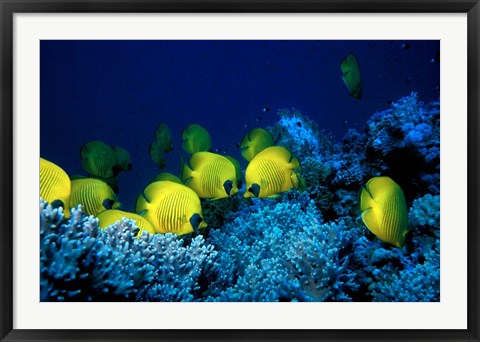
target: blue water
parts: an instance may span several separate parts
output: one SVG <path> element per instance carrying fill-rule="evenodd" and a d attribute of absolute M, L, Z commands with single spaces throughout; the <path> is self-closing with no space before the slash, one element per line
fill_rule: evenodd
<path fill-rule="evenodd" d="M 277 109 L 294 107 L 317 122 L 319 127 L 332 133 L 339 141 L 350 127 L 363 131 L 364 122 L 374 113 L 388 108 L 390 102 L 416 91 L 421 101 L 439 100 L 440 64 L 435 59 L 440 48 L 439 41 L 93 41 L 42 41 L 40 65 L 41 99 L 41 156 L 59 165 L 69 174 L 87 174 L 82 170 L 79 152 L 84 142 L 98 140 L 127 149 L 132 157 L 133 169 L 119 176 L 119 198 L 125 211 L 133 211 L 136 197 L 160 170 L 151 160 L 148 151 L 157 123 L 164 122 L 169 125 L 174 136 L 174 149 L 167 157 L 167 170 L 178 175 L 180 167 L 180 156 L 185 154 L 181 147 L 181 130 L 190 123 L 198 123 L 209 130 L 213 143 L 213 150 L 220 149 L 247 165 L 236 145 L 251 128 L 268 126 L 277 121 Z M 359 100 L 350 97 L 341 77 L 340 61 L 350 53 L 355 53 L 360 66 L 363 86 L 363 98 Z"/>

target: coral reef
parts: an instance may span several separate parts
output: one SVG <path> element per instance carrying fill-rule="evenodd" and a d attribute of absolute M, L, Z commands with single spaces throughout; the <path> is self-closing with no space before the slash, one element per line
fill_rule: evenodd
<path fill-rule="evenodd" d="M 192 301 L 202 297 L 202 280 L 209 277 L 209 272 L 214 272 L 216 265 L 213 261 L 216 254 L 211 245 L 207 245 L 201 236 L 194 238 L 188 246 L 183 247 L 183 239 L 173 234 L 153 235 L 144 232 L 141 236 L 137 236 L 139 228 L 135 226 L 133 220 L 125 219 L 107 228 L 102 232 L 98 227 L 97 219 L 84 215 L 80 206 L 71 210 L 72 218 L 67 222 L 63 222 L 63 213 L 58 209 L 54 209 L 43 200 L 40 204 L 41 229 L 40 234 L 41 253 L 40 258 L 41 282 L 41 301 Z"/>
<path fill-rule="evenodd" d="M 412 206 L 410 210 L 409 217 L 409 222 L 414 226 L 423 228 L 428 227 L 432 227 L 436 229 L 440 229 L 440 196 L 436 195 L 426 194 L 426 195 L 413 201 Z"/>
<path fill-rule="evenodd" d="M 41 301 L 79 301 L 102 300 L 115 301 L 131 299 L 135 289 L 133 280 L 128 275 L 132 272 L 136 273 L 135 266 L 126 261 L 126 253 L 115 251 L 98 238 L 99 234 L 98 221 L 91 216 L 85 216 L 80 208 L 71 210 L 72 216 L 67 225 L 62 223 L 63 213 L 57 209 L 53 209 L 47 202 L 41 200 L 40 207 L 40 247 Z"/>
<path fill-rule="evenodd" d="M 430 192 L 439 194 L 439 178 L 434 176 L 439 173 L 440 143 L 440 106 L 438 101 L 426 104 L 418 100 L 418 96 L 415 92 L 409 96 L 402 98 L 397 102 L 392 104 L 392 108 L 382 112 L 376 113 L 370 118 L 365 129 L 365 135 L 367 139 L 365 147 L 365 162 L 366 166 L 388 175 L 398 183 L 404 186 L 407 193 L 415 194 L 409 198 L 415 198 L 417 194 Z"/>
<path fill-rule="evenodd" d="M 299 159 L 306 184 L 305 191 L 290 190 L 275 198 L 243 198 L 242 194 L 215 201 L 203 201 L 202 206 L 205 220 L 209 226 L 202 231 L 183 236 L 141 234 L 132 220 L 124 219 L 100 231 L 96 218 L 84 215 L 81 206 L 71 209 L 72 219 L 66 220 L 61 207 L 55 209 L 43 200 L 40 204 L 40 237 L 41 301 L 440 301 L 440 186 L 439 163 L 439 102 L 423 104 L 414 93 L 392 104 L 391 108 L 373 115 L 368 121 L 364 131 L 349 130 L 341 142 L 335 143 L 331 136 L 319 130 L 316 123 L 296 110 L 279 110 L 279 122 L 269 129 L 277 144 L 290 149 Z M 397 248 L 382 242 L 366 228 L 361 218 L 357 193 L 369 178 L 380 175 L 389 176 L 403 188 L 409 210 L 409 229 L 404 247 Z"/>
<path fill-rule="evenodd" d="M 229 279 L 226 289 L 214 294 L 209 300 L 232 301 L 307 301 L 350 300 L 348 292 L 355 288 L 356 284 L 352 282 L 353 274 L 348 268 L 349 256 L 344 252 L 351 243 L 351 234 L 345 221 L 343 220 L 326 224 L 311 200 L 307 207 L 302 209 L 299 203 L 277 203 L 273 205 L 262 206 L 243 212 L 231 223 L 224 226 L 221 231 L 212 232 L 209 242 L 218 248 L 220 258 L 228 262 L 228 266 L 220 268 L 225 272 L 221 280 Z"/>
<path fill-rule="evenodd" d="M 319 130 L 316 123 L 294 108 L 292 110 L 286 109 L 280 109 L 277 113 L 281 119 L 272 127 L 267 127 L 274 139 L 275 145 L 283 146 L 290 150 L 300 161 L 313 154 L 317 154 L 320 150 L 324 151 L 328 151 L 334 146 L 333 138 L 325 132 Z"/>
<path fill-rule="evenodd" d="M 426 105 L 419 101 L 417 93 L 412 93 L 411 95 L 400 99 L 398 102 L 392 104 L 392 108 L 383 112 L 375 113 L 367 123 L 367 147 L 384 156 L 387 156 L 394 151 L 406 148 L 412 150 L 414 154 L 418 155 L 427 163 L 434 163 L 438 166 L 440 135 L 440 127 L 439 123 L 440 117 L 440 106 L 439 102 L 430 103 Z"/>
<path fill-rule="evenodd" d="M 213 229 L 211 228 L 218 229 L 223 226 L 227 219 L 229 213 L 236 212 L 242 202 L 247 200 L 243 198 L 243 194 L 238 193 L 233 196 L 214 200 L 210 199 L 202 200 L 202 209 L 205 222 L 209 225 L 204 230 Z"/>
<path fill-rule="evenodd" d="M 438 249 L 427 252 L 424 257 L 424 261 L 412 265 L 401 270 L 384 267 L 374 270 L 373 274 L 375 281 L 370 285 L 369 289 L 372 295 L 373 301 L 382 302 L 392 301 L 405 302 L 424 302 L 439 301 L 440 271 L 440 259 Z"/>

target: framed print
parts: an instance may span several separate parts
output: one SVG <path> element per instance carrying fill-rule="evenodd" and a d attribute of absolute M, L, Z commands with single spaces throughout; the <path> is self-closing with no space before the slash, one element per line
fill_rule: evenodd
<path fill-rule="evenodd" d="M 2 1 L 2 178 L 2 249 L 1 340 L 200 340 L 396 340 L 445 340 L 478 341 L 478 59 L 478 2 L 325 2 L 161 2 L 32 2 Z"/>

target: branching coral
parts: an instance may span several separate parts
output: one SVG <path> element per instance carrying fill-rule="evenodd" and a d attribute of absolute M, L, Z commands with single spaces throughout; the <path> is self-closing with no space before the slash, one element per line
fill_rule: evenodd
<path fill-rule="evenodd" d="M 438 301 L 440 294 L 440 273 L 439 212 L 439 196 L 433 196 L 428 194 L 414 201 L 409 212 L 409 221 L 411 230 L 407 236 L 407 244 L 402 248 L 394 248 L 379 241 L 366 232 L 366 236 L 360 238 L 355 241 L 352 258 L 352 266 L 357 276 L 357 282 L 363 290 L 358 292 L 357 296 L 363 291 L 363 296 L 355 297 L 355 300 L 370 301 Z"/>
<path fill-rule="evenodd" d="M 335 176 L 332 181 L 332 184 L 338 187 L 355 188 L 359 188 L 366 176 L 364 167 L 360 163 L 358 159 L 347 154 L 342 156 L 343 158 L 337 160 L 330 163 L 334 166 L 335 172 Z"/>
<path fill-rule="evenodd" d="M 396 272 L 391 272 L 384 269 L 376 269 L 373 273 L 375 280 L 369 288 L 374 301 L 383 302 L 389 301 L 406 302 L 426 302 L 439 301 L 440 297 L 439 291 L 440 283 L 440 260 L 438 251 L 432 250 L 426 253 L 424 262 Z"/>
<path fill-rule="evenodd" d="M 139 292 L 136 300 L 147 301 L 194 301 L 202 297 L 202 292 L 207 290 L 208 284 L 205 284 L 203 280 L 215 274 L 217 265 L 214 260 L 216 253 L 211 245 L 207 245 L 201 236 L 192 239 L 188 246 L 183 247 L 183 241 L 173 234 L 157 235 L 151 235 L 145 234 L 142 236 L 144 245 L 140 253 L 147 259 L 155 270 L 151 279 Z"/>
<path fill-rule="evenodd" d="M 202 201 L 202 209 L 204 217 L 205 222 L 207 222 L 208 226 L 206 229 L 219 229 L 225 222 L 227 218 L 229 213 L 236 212 L 242 202 L 246 201 L 241 193 L 238 193 L 233 196 L 216 200 L 208 199 Z"/>
<path fill-rule="evenodd" d="M 214 261 L 216 253 L 211 245 L 207 245 L 201 236 L 192 239 L 190 244 L 184 248 L 182 238 L 172 234 L 158 235 L 151 235 L 145 232 L 140 237 L 135 236 L 139 229 L 132 220 L 124 219 L 106 228 L 103 232 L 99 229 L 97 220 L 91 216 L 85 217 L 80 206 L 76 209 L 72 209 L 72 219 L 63 224 L 61 219 L 62 213 L 41 200 L 40 209 L 41 231 L 41 253 L 40 257 L 41 279 L 41 301 L 112 301 L 135 300 L 145 301 L 156 300 L 192 301 L 202 296 L 202 292 L 207 287 L 201 282 L 215 272 L 217 265 Z"/>
<path fill-rule="evenodd" d="M 280 116 L 280 120 L 272 127 L 267 128 L 273 136 L 276 145 L 284 146 L 288 149 L 302 162 L 306 157 L 321 153 L 325 155 L 330 153 L 334 146 L 334 141 L 332 136 L 324 131 L 320 131 L 314 121 L 303 115 L 296 109 L 292 108 L 292 110 L 284 109 L 280 109 L 277 114 Z"/>
<path fill-rule="evenodd" d="M 440 129 L 439 120 L 440 122 L 439 103 L 435 102 L 426 105 L 419 101 L 417 93 L 412 93 L 410 96 L 402 98 L 397 102 L 392 104 L 392 108 L 382 112 L 374 114 L 369 120 L 367 124 L 367 146 L 381 153 L 384 157 L 394 150 L 405 148 L 410 148 L 427 162 L 437 161 L 439 155 Z"/>
<path fill-rule="evenodd" d="M 407 198 L 415 198 L 427 192 L 438 192 L 439 186 L 439 178 L 433 176 L 439 173 L 440 133 L 440 115 L 438 102 L 432 102 L 425 104 L 419 101 L 416 92 L 392 104 L 392 108 L 382 112 L 376 113 L 368 120 L 365 132 L 367 138 L 365 152 L 365 167 L 369 168 L 388 175 L 404 188 Z"/>
<path fill-rule="evenodd" d="M 409 213 L 409 222 L 414 226 L 420 228 L 430 227 L 436 229 L 440 229 L 440 195 L 434 195 L 428 194 L 424 196 L 413 201 L 412 206 Z"/>
<path fill-rule="evenodd" d="M 402 248 L 395 248 L 385 245 L 378 241 L 371 241 L 366 237 L 362 237 L 356 240 L 352 260 L 352 265 L 355 270 L 357 282 L 360 286 L 361 290 L 354 299 L 360 301 L 439 301 L 440 285 L 439 240 L 422 236 L 413 236 L 410 243 Z"/>
<path fill-rule="evenodd" d="M 353 274 L 348 270 L 349 257 L 344 252 L 351 244 L 351 236 L 348 223 L 342 220 L 331 223 L 322 223 L 322 218 L 312 201 L 302 211 L 301 204 L 287 202 L 258 208 L 256 212 L 241 215 L 219 231 L 212 232 L 209 242 L 215 245 L 219 250 L 219 255 L 225 260 L 231 260 L 232 265 L 226 268 L 228 273 L 221 279 L 231 279 L 226 289 L 210 299 L 225 301 L 290 301 L 295 300 L 308 301 L 349 300 L 348 292 L 357 286 L 352 282 Z"/>
<path fill-rule="evenodd" d="M 358 192 L 345 190 L 343 189 L 338 189 L 335 194 L 335 198 L 333 206 L 334 211 L 336 215 L 340 217 L 347 216 L 354 217 L 361 213 L 360 212 L 358 200 Z"/>
<path fill-rule="evenodd" d="M 315 123 L 303 115 L 298 111 L 294 109 L 291 111 L 287 109 L 280 109 L 277 114 L 281 117 L 277 123 L 271 130 L 272 135 L 274 138 L 275 144 L 288 148 L 297 158 L 301 159 L 305 156 L 317 153 L 320 148 L 318 130 Z"/>
<path fill-rule="evenodd" d="M 118 253 L 97 238 L 99 234 L 98 221 L 91 216 L 85 217 L 80 208 L 71 210 L 72 217 L 67 224 L 62 224 L 61 218 L 62 214 L 42 200 L 40 206 L 40 219 L 41 223 L 40 232 L 41 253 L 40 258 L 41 282 L 41 301 L 73 301 L 106 300 L 114 301 L 131 299 L 135 291 L 133 280 L 129 276 L 129 272 L 135 272 L 134 266 L 125 261 L 124 253 Z"/>
<path fill-rule="evenodd" d="M 138 234 L 138 229 L 132 220 L 124 219 L 101 231 L 95 218 L 85 216 L 80 207 L 71 209 L 72 218 L 66 222 L 61 208 L 54 209 L 42 200 L 40 205 L 41 265 L 41 301 L 324 301 L 439 301 L 440 178 L 439 173 L 439 103 L 422 104 L 414 94 L 393 104 L 391 109 L 372 116 L 363 135 L 351 129 L 341 143 L 334 144 L 331 136 L 319 131 L 315 123 L 296 110 L 279 110 L 280 121 L 270 129 L 277 143 L 290 149 L 299 159 L 306 184 L 305 191 L 291 190 L 275 198 L 244 198 L 239 194 L 233 198 L 202 202 L 204 217 L 210 228 L 187 236 Z M 360 188 L 369 178 L 379 175 L 388 175 L 401 185 L 410 207 L 409 216 L 410 231 L 403 248 L 395 248 L 381 242 L 365 227 L 360 216 L 357 195 Z"/>

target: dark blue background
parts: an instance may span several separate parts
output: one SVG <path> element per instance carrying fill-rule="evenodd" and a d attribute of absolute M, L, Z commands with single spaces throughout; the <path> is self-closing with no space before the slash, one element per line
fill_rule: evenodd
<path fill-rule="evenodd" d="M 79 152 L 83 144 L 90 140 L 101 140 L 109 144 L 126 148 L 132 156 L 133 170 L 119 176 L 119 199 L 123 204 L 123 209 L 132 211 L 136 196 L 153 178 L 159 171 L 148 155 L 148 146 L 153 141 L 155 126 L 162 121 L 168 124 L 174 136 L 175 149 L 167 156 L 168 165 L 166 170 L 178 174 L 180 168 L 181 130 L 193 121 L 209 129 L 213 143 L 213 149 L 222 148 L 246 165 L 236 145 L 250 128 L 271 125 L 277 120 L 276 112 L 280 108 L 295 108 L 316 121 L 319 127 L 332 133 L 339 141 L 349 127 L 361 131 L 366 121 L 373 113 L 386 109 L 389 101 L 394 101 L 415 91 L 423 101 L 439 100 L 440 64 L 433 61 L 440 47 L 439 41 L 407 41 L 410 48 L 404 49 L 406 41 L 42 41 L 40 66 L 41 74 L 41 156 L 57 164 L 70 174 L 83 174 Z M 354 53 L 359 61 L 363 84 L 363 97 L 359 100 L 350 97 L 341 77 L 340 62 L 348 53 Z M 265 106 L 271 108 L 268 113 L 261 112 Z"/>

